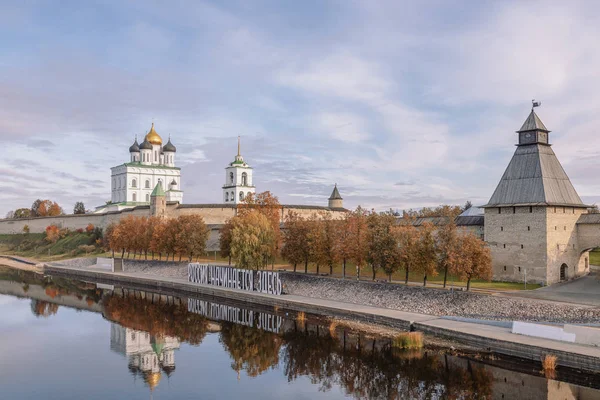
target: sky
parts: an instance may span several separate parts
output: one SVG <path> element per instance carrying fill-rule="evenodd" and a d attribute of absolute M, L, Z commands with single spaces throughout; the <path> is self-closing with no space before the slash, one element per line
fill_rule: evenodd
<path fill-rule="evenodd" d="M 444 204 L 486 204 L 514 152 L 518 130 L 529 113 L 534 98 L 543 102 L 537 113 L 549 130 L 553 148 L 585 204 L 600 201 L 600 161 L 597 134 L 600 123 L 600 54 L 597 43 L 600 31 L 600 4 L 593 1 L 402 1 L 398 0 L 212 1 L 0 1 L 0 216 L 45 197 L 56 201 L 70 214 L 76 201 L 83 201 L 89 210 L 110 200 L 110 167 L 129 161 L 128 149 L 136 135 L 141 139 L 154 121 L 157 132 L 177 147 L 176 164 L 181 167 L 185 204 L 221 203 L 226 166 L 236 155 L 237 135 L 241 136 L 243 157 L 253 168 L 257 192 L 269 190 L 279 197 L 281 203 L 325 205 L 336 182 L 347 208 L 403 209 Z"/>

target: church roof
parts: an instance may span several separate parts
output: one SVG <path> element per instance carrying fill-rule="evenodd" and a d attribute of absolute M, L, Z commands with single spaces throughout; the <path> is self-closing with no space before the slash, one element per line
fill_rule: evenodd
<path fill-rule="evenodd" d="M 170 137 L 167 143 L 163 148 L 163 151 L 166 152 L 176 152 L 176 148 L 171 142 Z"/>
<path fill-rule="evenodd" d="M 528 117 L 525 121 L 522 126 L 517 132 L 533 131 L 538 130 L 544 131 L 546 132 L 550 132 L 546 127 L 541 120 L 537 115 L 533 109 L 532 109 Z"/>
<path fill-rule="evenodd" d="M 152 197 L 163 196 L 165 196 L 165 193 L 162 186 L 162 183 L 159 181 L 151 194 Z"/>
<path fill-rule="evenodd" d="M 550 146 L 536 143 L 518 146 L 494 193 L 485 207 L 511 206 L 522 205 L 548 205 L 585 207 L 555 154 Z M 539 130 L 548 131 L 537 115 L 532 110 L 520 131 Z"/>
<path fill-rule="evenodd" d="M 140 148 L 138 143 L 137 138 L 136 138 L 132 146 L 130 146 L 129 151 L 130 153 L 137 152 L 139 153 L 140 152 Z"/>
<path fill-rule="evenodd" d="M 330 197 L 329 196 L 329 200 L 343 200 L 337 188 L 337 183 L 334 187 L 334 188 Z"/>
<path fill-rule="evenodd" d="M 149 142 L 147 138 L 146 137 L 139 147 L 141 149 L 148 150 L 152 150 L 152 144 Z"/>
<path fill-rule="evenodd" d="M 146 134 L 145 139 L 146 140 L 152 144 L 158 145 L 162 145 L 162 139 L 155 130 L 154 128 L 154 124 L 153 122 L 150 131 Z"/>

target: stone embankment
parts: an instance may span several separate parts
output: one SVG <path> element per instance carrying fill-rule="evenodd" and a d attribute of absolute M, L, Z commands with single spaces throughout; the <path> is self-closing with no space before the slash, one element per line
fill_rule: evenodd
<path fill-rule="evenodd" d="M 568 323 L 600 323 L 600 308 L 596 308 L 529 299 L 488 295 L 462 291 L 456 291 L 383 283 L 368 282 L 291 273 L 282 273 L 284 293 L 307 297 L 318 298 L 343 302 L 387 308 L 401 311 L 441 316 L 452 316 L 492 320 Z M 156 261 L 125 260 L 125 272 L 136 272 L 174 278 L 187 278 L 187 263 L 168 263 Z"/>

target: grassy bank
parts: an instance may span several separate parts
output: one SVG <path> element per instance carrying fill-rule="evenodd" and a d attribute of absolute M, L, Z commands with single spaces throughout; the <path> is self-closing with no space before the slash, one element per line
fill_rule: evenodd
<path fill-rule="evenodd" d="M 96 240 L 96 236 L 92 233 L 85 233 L 73 232 L 65 235 L 52 244 L 45 239 L 45 234 L 41 233 L 17 234 L 0 234 L 0 253 L 25 257 L 43 261 L 50 261 L 89 255 L 94 257 L 104 251 L 95 246 Z M 91 246 L 86 248 L 81 246 Z"/>

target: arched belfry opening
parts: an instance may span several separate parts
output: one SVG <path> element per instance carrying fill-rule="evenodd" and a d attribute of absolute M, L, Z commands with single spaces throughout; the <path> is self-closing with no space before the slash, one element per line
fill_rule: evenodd
<path fill-rule="evenodd" d="M 560 281 L 564 281 L 567 280 L 568 274 L 568 268 L 567 264 L 563 263 L 560 268 Z"/>

